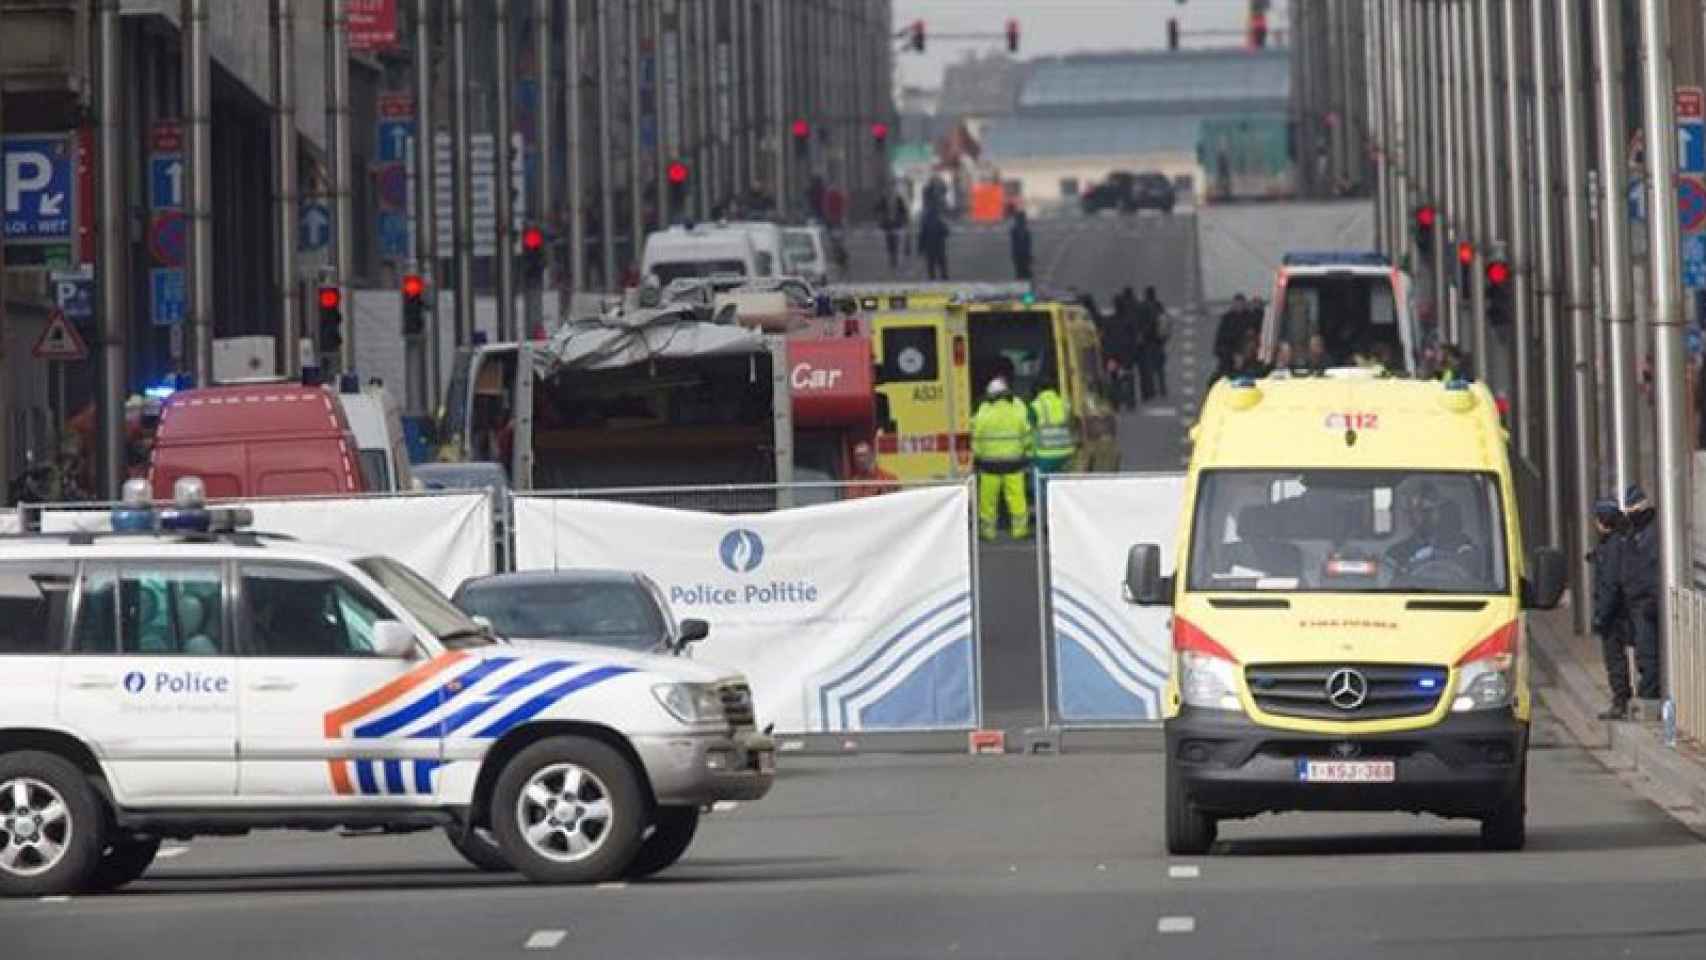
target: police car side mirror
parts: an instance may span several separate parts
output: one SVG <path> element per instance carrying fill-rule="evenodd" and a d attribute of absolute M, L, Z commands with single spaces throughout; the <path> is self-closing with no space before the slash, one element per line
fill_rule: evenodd
<path fill-rule="evenodd" d="M 1561 549 L 1550 547 L 1541 547 L 1533 550 L 1528 559 L 1526 574 L 1521 583 L 1522 604 L 1525 609 L 1550 610 L 1558 606 L 1567 582 L 1567 567 L 1565 555 Z"/>
<path fill-rule="evenodd" d="M 677 650 L 682 650 L 692 644 L 708 637 L 710 630 L 709 624 L 705 620 L 699 619 L 684 619 L 679 626 L 679 633 L 676 643 Z"/>
<path fill-rule="evenodd" d="M 1144 606 L 1165 606 L 1171 603 L 1172 579 L 1162 577 L 1160 573 L 1160 547 L 1154 544 L 1136 544 L 1130 548 L 1127 559 L 1124 589 L 1127 602 Z"/>
<path fill-rule="evenodd" d="M 416 648 L 416 638 L 412 629 L 400 621 L 390 620 L 381 620 L 374 623 L 374 636 L 375 654 L 380 657 L 394 659 L 405 659 L 412 656 Z"/>

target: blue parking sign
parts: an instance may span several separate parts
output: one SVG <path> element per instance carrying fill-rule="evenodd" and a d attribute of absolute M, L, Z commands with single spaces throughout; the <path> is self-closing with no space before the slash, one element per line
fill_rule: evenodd
<path fill-rule="evenodd" d="M 0 207 L 7 242 L 49 242 L 71 240 L 74 235 L 72 143 L 68 135 L 6 137 L 0 140 Z"/>
<path fill-rule="evenodd" d="M 1682 276 L 1684 287 L 1688 289 L 1706 289 L 1706 235 L 1690 235 L 1682 239 Z"/>
<path fill-rule="evenodd" d="M 151 306 L 152 321 L 155 326 L 168 327 L 183 324 L 187 312 L 185 274 L 184 270 L 177 268 L 154 268 L 150 272 Z"/>
<path fill-rule="evenodd" d="M 1699 121 L 1680 121 L 1677 126 L 1679 174 L 1706 174 L 1706 123 Z"/>

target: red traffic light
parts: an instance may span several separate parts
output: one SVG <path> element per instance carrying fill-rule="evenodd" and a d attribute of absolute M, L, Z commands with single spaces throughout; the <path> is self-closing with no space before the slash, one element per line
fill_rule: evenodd
<path fill-rule="evenodd" d="M 1016 53 L 1019 47 L 1020 33 L 1020 27 L 1017 19 L 1009 18 L 1006 22 L 1005 32 L 1008 51 L 1011 53 Z"/>
<path fill-rule="evenodd" d="M 798 140 L 803 140 L 809 137 L 811 128 L 809 122 L 804 119 L 796 119 L 791 126 L 791 132 L 793 137 Z"/>
<path fill-rule="evenodd" d="M 926 40 L 926 29 L 924 20 L 916 20 L 910 26 L 910 35 L 909 42 L 911 47 L 914 51 L 921 52 L 925 50 Z"/>
<path fill-rule="evenodd" d="M 1472 244 L 1466 241 L 1458 243 L 1457 250 L 1457 256 L 1461 265 L 1468 265 L 1472 264 L 1474 257 L 1474 249 Z"/>
<path fill-rule="evenodd" d="M 529 227 L 523 231 L 521 240 L 524 251 L 535 252 L 541 250 L 544 245 L 544 234 L 538 227 Z"/>
<path fill-rule="evenodd" d="M 1489 283 L 1497 287 L 1505 285 L 1511 279 L 1511 268 L 1507 262 L 1500 260 L 1495 260 L 1488 263 L 1486 267 L 1486 277 Z"/>
<path fill-rule="evenodd" d="M 883 121 L 872 122 L 870 129 L 871 135 L 878 142 L 886 141 L 889 134 L 889 125 Z"/>
<path fill-rule="evenodd" d="M 404 297 L 411 300 L 419 300 L 425 293 L 425 281 L 420 275 L 408 274 L 403 277 L 401 283 L 401 291 Z"/>
<path fill-rule="evenodd" d="M 337 310 L 341 304 L 341 290 L 335 286 L 321 286 L 318 291 L 318 304 L 321 310 Z"/>
<path fill-rule="evenodd" d="M 1435 225 L 1437 218 L 1437 214 L 1436 209 L 1432 206 L 1426 205 L 1418 208 L 1415 213 L 1415 217 L 1417 225 L 1424 228 L 1431 228 Z"/>
<path fill-rule="evenodd" d="M 673 161 L 667 167 L 666 174 L 669 183 L 677 185 L 684 184 L 688 181 L 690 173 L 689 167 L 681 161 Z"/>

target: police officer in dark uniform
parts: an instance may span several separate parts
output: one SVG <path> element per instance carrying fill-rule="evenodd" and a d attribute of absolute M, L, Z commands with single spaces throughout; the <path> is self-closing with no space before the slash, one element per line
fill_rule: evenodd
<path fill-rule="evenodd" d="M 1630 642 L 1630 624 L 1621 582 L 1623 557 L 1627 549 L 1626 522 L 1617 499 L 1606 497 L 1594 503 L 1594 519 L 1600 540 L 1588 556 L 1593 568 L 1592 593 L 1593 629 L 1600 639 L 1612 701 L 1608 709 L 1598 715 L 1601 720 L 1622 720 L 1627 718 L 1629 702 L 1633 694 L 1627 648 Z"/>
<path fill-rule="evenodd" d="M 1623 509 L 1628 527 L 1625 550 L 1622 556 L 1620 582 L 1628 620 L 1638 678 L 1635 695 L 1644 700 L 1658 700 L 1662 695 L 1661 670 L 1659 644 L 1660 578 L 1660 548 L 1659 531 L 1654 523 L 1655 507 L 1640 486 L 1632 483 L 1624 492 Z"/>

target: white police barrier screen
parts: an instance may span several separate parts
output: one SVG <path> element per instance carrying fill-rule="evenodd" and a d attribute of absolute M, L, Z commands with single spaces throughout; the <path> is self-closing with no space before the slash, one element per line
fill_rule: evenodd
<path fill-rule="evenodd" d="M 1046 487 L 1046 555 L 1048 592 L 1045 618 L 1051 635 L 1044 640 L 1052 653 L 1051 717 L 1065 724 L 1113 724 L 1159 720 L 1171 656 L 1168 608 L 1135 606 L 1124 601 L 1123 586 L 1128 549 L 1135 543 L 1158 543 L 1167 569 L 1174 555 L 1184 486 L 1183 475 L 1068 475 L 1048 477 Z"/>
<path fill-rule="evenodd" d="M 759 722 L 789 733 L 970 728 L 978 722 L 976 629 L 972 591 L 969 489 L 964 485 L 909 489 L 882 496 L 755 514 L 728 515 L 587 499 L 516 496 L 514 503 L 517 569 L 620 568 L 644 571 L 661 585 L 677 618 L 702 618 L 711 624 L 711 636 L 693 649 L 695 659 L 743 671 L 752 683 Z"/>
<path fill-rule="evenodd" d="M 13 534 L 20 532 L 20 525 L 15 512 L 8 510 L 0 510 L 0 535 Z"/>
<path fill-rule="evenodd" d="M 391 556 L 409 566 L 447 594 L 468 578 L 493 573 L 493 518 L 491 498 L 483 492 L 419 496 L 236 501 L 222 502 L 215 505 L 248 507 L 254 514 L 253 530 L 287 535 L 300 540 L 340 545 L 374 554 Z M 108 510 L 48 509 L 42 512 L 41 527 L 44 532 L 110 530 Z"/>

